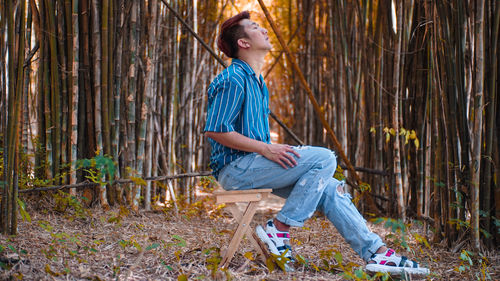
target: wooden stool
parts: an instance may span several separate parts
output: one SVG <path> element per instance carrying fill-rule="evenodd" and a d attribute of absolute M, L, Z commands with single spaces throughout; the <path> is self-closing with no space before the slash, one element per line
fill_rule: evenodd
<path fill-rule="evenodd" d="M 245 234 L 258 253 L 264 263 L 269 255 L 267 250 L 267 246 L 260 242 L 254 231 L 249 227 L 257 208 L 259 201 L 266 198 L 272 191 L 272 189 L 252 189 L 248 190 L 226 191 L 218 191 L 214 192 L 217 204 L 226 203 L 234 218 L 237 222 L 238 226 L 232 237 L 229 245 L 225 253 L 219 267 L 226 268 L 233 257 L 244 235 Z M 235 203 L 247 203 L 246 210 L 242 213 L 237 207 Z"/>

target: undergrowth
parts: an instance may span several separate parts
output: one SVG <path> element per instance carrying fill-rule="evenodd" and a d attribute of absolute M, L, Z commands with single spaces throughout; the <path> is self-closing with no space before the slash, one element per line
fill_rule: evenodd
<path fill-rule="evenodd" d="M 138 233 L 112 241 L 112 245 L 117 245 L 120 250 L 109 266 L 113 277 L 119 279 L 131 272 L 125 272 L 128 254 L 132 253 L 154 256 L 168 276 L 178 280 L 199 279 L 234 279 L 232 269 L 219 269 L 222 249 L 213 245 L 216 241 L 200 249 L 191 249 L 185 237 L 180 234 L 170 234 L 162 238 L 148 232 L 147 228 L 141 223 L 131 225 L 124 223 L 131 217 L 139 214 L 122 205 L 108 211 L 105 216 L 96 217 L 85 197 L 72 195 L 61 190 L 44 195 L 50 199 L 43 202 L 43 214 L 52 216 L 57 215 L 68 223 L 74 222 L 90 229 L 99 225 L 112 225 L 113 230 L 118 232 L 125 227 L 132 228 Z M 49 239 L 37 249 L 29 249 L 18 245 L 22 237 L 8 237 L 0 242 L 0 268 L 5 272 L 10 272 L 10 276 L 20 280 L 24 278 L 21 272 L 16 271 L 16 266 L 39 250 L 44 260 L 43 272 L 53 277 L 66 277 L 76 274 L 74 264 L 90 264 L 109 244 L 108 237 L 93 237 L 89 239 L 84 230 L 76 233 L 65 231 L 63 227 L 43 219 L 32 220 L 33 204 L 19 200 L 19 211 L 21 218 L 28 223 L 33 224 Z M 348 261 L 337 246 L 327 246 L 317 251 L 314 256 L 304 256 L 299 254 L 295 257 L 297 268 L 305 272 L 314 272 L 338 275 L 347 280 L 391 280 L 390 276 L 386 274 L 368 275 L 360 264 Z M 384 225 L 388 232 L 383 239 L 392 247 L 422 258 L 419 262 L 425 266 L 426 262 L 441 262 L 431 254 L 432 247 L 425 236 L 414 230 L 422 227 L 418 221 L 407 223 L 390 218 L 375 218 L 372 223 Z M 212 196 L 205 196 L 191 202 L 180 196 L 161 205 L 154 205 L 152 212 L 162 212 L 167 220 L 187 221 L 204 219 L 213 221 L 225 218 L 224 205 L 216 205 Z M 492 280 L 491 261 L 484 255 L 464 248 L 455 258 L 453 271 L 464 279 L 485 280 Z M 104 157 L 79 162 L 79 167 L 86 171 L 88 179 L 101 185 L 107 184 L 106 178 L 113 179 L 114 165 Z M 271 272 L 284 269 L 285 258 L 272 255 L 265 264 L 259 263 L 254 252 L 247 252 L 242 255 L 246 261 L 248 275 L 264 270 Z M 21 189 L 54 184 L 66 176 L 67 172 L 56 176 L 50 181 L 39 180 L 31 173 L 20 177 Z M 201 260 L 206 272 L 195 276 L 186 269 L 187 257 Z M 208 194 L 212 193 L 215 184 L 212 177 L 202 177 L 197 188 Z M 228 229 L 217 230 L 218 237 L 226 240 L 232 232 Z M 292 245 L 299 246 L 307 242 L 291 239 Z M 434 273 L 428 278 L 439 278 L 438 273 Z M 195 257 L 186 253 L 197 252 Z M 170 258 L 167 253 L 173 253 L 174 258 Z"/>

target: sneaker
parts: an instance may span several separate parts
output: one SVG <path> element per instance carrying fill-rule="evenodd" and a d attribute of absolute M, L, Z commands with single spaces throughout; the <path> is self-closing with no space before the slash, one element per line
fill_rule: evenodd
<path fill-rule="evenodd" d="M 408 274 L 414 276 L 424 276 L 429 274 L 429 269 L 427 268 L 421 267 L 414 261 L 409 260 L 406 256 L 400 256 L 396 255 L 394 249 L 387 249 L 387 252 L 372 255 L 368 263 L 365 267 L 366 271 L 374 273 L 380 272 L 383 273 L 388 273 L 394 275 L 404 276 Z"/>
<path fill-rule="evenodd" d="M 266 244 L 270 252 L 276 256 L 278 262 L 282 260 L 286 271 L 294 271 L 291 263 L 294 259 L 293 260 L 292 250 L 288 240 L 290 239 L 289 232 L 278 231 L 274 224 L 272 219 L 266 222 L 266 227 L 265 229 L 260 225 L 256 227 L 256 233 L 260 240 Z M 284 260 L 280 259 L 284 256 Z"/>

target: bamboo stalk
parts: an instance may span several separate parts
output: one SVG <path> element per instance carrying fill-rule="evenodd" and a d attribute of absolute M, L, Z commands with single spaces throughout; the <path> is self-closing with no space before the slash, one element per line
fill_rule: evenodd
<path fill-rule="evenodd" d="M 52 133 L 52 149 L 50 157 L 52 158 L 52 171 L 53 175 L 57 175 L 60 171 L 60 162 L 59 158 L 61 145 L 61 126 L 60 122 L 61 112 L 61 104 L 59 68 L 58 55 L 56 37 L 57 32 L 56 30 L 55 9 L 51 0 L 46 0 L 45 11 L 48 20 L 49 36 L 48 35 L 50 58 L 50 117 L 52 121 L 53 128 Z"/>
<path fill-rule="evenodd" d="M 107 104 L 106 115 L 108 120 L 108 124 L 106 129 L 107 133 L 105 134 L 106 138 L 106 147 L 108 155 L 113 156 L 112 139 L 114 132 L 115 121 L 114 118 L 114 72 L 115 62 L 114 58 L 115 42 L 115 7 L 114 0 L 109 0 L 108 23 L 108 66 L 107 99 Z M 108 190 L 110 202 L 109 203 L 113 206 L 118 200 L 118 195 L 116 186 L 110 186 Z M 115 177 L 119 177 L 120 173 L 115 173 Z M 115 161 L 118 163 L 118 160 Z"/>
<path fill-rule="evenodd" d="M 101 100 L 102 112 L 101 110 L 102 118 L 101 116 L 102 124 L 102 132 L 103 150 L 104 154 L 109 155 L 111 151 L 110 136 L 110 125 L 109 96 L 109 81 L 109 69 L 113 67 L 109 64 L 110 60 L 109 45 L 109 16 L 111 12 L 109 8 L 110 4 L 110 0 L 101 0 L 101 33 L 100 31 L 101 39 Z"/>
<path fill-rule="evenodd" d="M 79 124 L 84 124 L 87 138 L 83 138 L 79 139 L 79 142 L 86 143 L 85 151 L 85 155 L 94 155 L 97 148 L 94 128 L 96 123 L 93 109 L 95 106 L 92 99 L 93 95 L 91 73 L 92 64 L 90 60 L 91 47 L 90 44 L 90 31 L 89 29 L 91 25 L 90 20 L 90 13 L 91 15 L 89 0 L 80 0 L 81 14 L 81 33 L 82 49 L 81 53 L 82 57 L 81 61 L 83 65 L 81 66 L 82 72 L 82 92 L 87 94 L 83 96 L 85 100 L 85 112 L 82 112 L 79 117 L 83 121 Z M 88 198 L 91 202 L 93 194 L 86 189 L 84 196 Z"/>
<path fill-rule="evenodd" d="M 147 176 L 151 176 L 152 144 L 153 146 L 152 139 L 153 112 L 151 112 L 152 104 L 152 100 L 154 95 L 153 91 L 153 87 L 157 62 L 157 41 L 156 37 L 157 25 L 158 3 L 153 1 L 149 3 L 150 5 L 150 13 L 148 37 L 148 53 L 146 59 L 146 80 L 144 90 L 144 97 L 141 118 L 141 124 L 139 141 L 144 143 L 144 145 L 139 145 L 138 156 L 138 172 L 140 175 L 144 174 Z M 151 210 L 151 186 L 149 182 L 145 189 L 145 210 Z M 145 155 L 145 146 L 148 146 L 147 153 L 150 156 L 145 164 L 146 167 L 143 174 L 141 162 L 144 162 L 144 158 L 141 156 Z"/>
<path fill-rule="evenodd" d="M 117 36 L 116 39 L 115 57 L 116 56 L 114 67 L 116 71 L 114 71 L 114 79 L 113 102 L 113 120 L 112 145 L 112 153 L 114 161 L 118 163 L 119 161 L 119 154 L 120 148 L 119 144 L 121 136 L 120 135 L 120 119 L 122 84 L 122 55 L 124 35 L 124 21 L 125 15 L 124 0 L 118 0 L 117 7 L 118 5 L 118 23 L 116 29 Z M 116 189 L 116 202 L 122 203 L 123 188 L 119 185 Z M 119 167 L 116 174 L 117 178 L 119 178 L 122 172 Z"/>
<path fill-rule="evenodd" d="M 36 124 L 39 137 L 39 144 L 35 148 L 35 176 L 41 178 L 45 178 L 45 171 L 42 165 L 45 161 L 46 157 L 45 150 L 46 145 L 44 115 L 45 117 L 44 106 L 44 76 L 45 64 L 40 63 L 45 57 L 45 37 L 41 31 L 41 23 L 43 20 L 40 15 L 40 11 L 44 12 L 41 8 L 39 11 L 34 0 L 30 0 L 30 5 L 32 12 L 37 45 L 39 46 L 39 60 L 37 72 L 36 99 L 36 108 L 38 122 Z M 43 1 L 40 2 L 40 8 L 43 4 Z"/>
<path fill-rule="evenodd" d="M 101 73 L 102 62 L 103 59 L 101 50 L 102 46 L 101 35 L 99 20 L 99 14 L 98 3 L 101 1 L 95 0 L 91 0 L 91 12 L 92 30 L 93 68 L 93 77 L 94 101 L 95 135 L 96 139 L 97 147 L 99 154 L 104 153 L 103 148 L 103 139 L 102 132 L 103 124 L 102 115 L 103 117 L 102 108 L 102 77 Z M 101 192 L 101 200 L 103 194 Z"/>
<path fill-rule="evenodd" d="M 22 107 L 22 115 L 20 123 L 22 126 L 21 146 L 24 155 L 31 155 L 33 154 L 27 151 L 30 145 L 29 136 L 29 128 L 30 124 L 29 115 L 30 108 L 28 100 L 29 98 L 29 94 L 31 74 L 32 67 L 31 64 L 26 64 L 26 60 L 23 64 L 23 66 L 26 70 L 23 87 L 23 93 L 25 93 L 22 97 L 21 105 Z M 26 29 L 26 33 L 24 37 L 26 47 L 24 48 L 28 51 L 30 51 L 31 46 L 32 24 L 33 18 L 31 9 L 27 9 Z M 22 173 L 26 173 L 28 172 L 26 168 L 22 169 Z"/>
<path fill-rule="evenodd" d="M 13 163 L 15 151 L 15 147 L 13 141 L 13 137 L 15 128 L 15 124 L 12 120 L 11 115 L 15 113 L 15 87 L 15 83 L 13 82 L 8 84 L 8 93 L 7 91 L 9 114 L 7 116 L 7 130 L 4 136 L 4 145 L 6 144 L 4 151 L 4 177 L 5 181 L 3 191 L 1 205 L 2 203 L 2 228 L 1 230 L 3 234 L 8 234 L 10 230 L 12 216 L 11 212 L 12 208 L 13 178 L 13 171 L 14 167 Z M 8 79 L 15 81 L 15 71 L 14 67 L 15 63 L 14 46 L 14 9 L 11 0 L 8 0 L 6 5 L 7 23 L 7 43 L 8 53 L 9 53 L 7 66 L 8 70 Z"/>
<path fill-rule="evenodd" d="M 15 132 L 13 144 L 15 153 L 14 156 L 14 162 L 12 167 L 14 174 L 12 184 L 12 197 L 11 224 L 9 234 L 14 235 L 17 233 L 17 227 L 18 189 L 19 153 L 19 141 L 20 129 L 22 126 L 20 122 L 21 107 L 21 103 L 24 94 L 23 91 L 24 71 L 25 47 L 25 40 L 24 40 L 26 25 L 26 2 L 22 0 L 19 6 L 20 11 L 20 19 L 19 23 L 20 27 L 18 30 L 20 30 L 18 37 L 19 39 L 19 47 L 17 54 L 17 81 L 16 85 L 15 108 L 16 111 L 14 115 Z"/>
<path fill-rule="evenodd" d="M 69 160 L 72 161 L 72 171 L 70 177 L 70 184 L 76 183 L 76 161 L 77 157 L 78 139 L 78 111 L 79 89 L 79 52 L 80 48 L 79 43 L 79 25 L 78 14 L 79 10 L 78 8 L 79 0 L 72 0 L 71 7 L 71 22 L 72 26 L 71 30 L 72 48 L 67 48 L 70 55 L 68 59 L 72 66 L 72 70 L 70 83 L 71 95 L 69 111 L 70 117 L 69 124 L 70 122 L 70 147 L 71 151 Z M 76 195 L 76 189 L 71 189 L 69 194 Z"/>
<path fill-rule="evenodd" d="M 138 28 L 137 24 L 138 10 L 139 9 L 137 0 L 133 0 L 132 4 L 130 20 L 130 62 L 128 76 L 128 90 L 126 102 L 128 118 L 127 119 L 127 135 L 128 167 L 136 167 L 136 147 L 135 136 L 136 116 L 135 112 L 136 110 L 135 103 L 137 99 L 137 73 L 138 53 L 137 51 L 139 42 L 138 41 Z M 137 195 L 140 194 L 138 186 L 134 185 L 131 191 L 127 192 L 127 199 L 129 203 L 134 210 L 138 210 L 138 206 Z"/>
<path fill-rule="evenodd" d="M 7 21 L 8 27 L 9 60 L 9 78 L 17 82 L 11 82 L 9 86 L 9 109 L 13 109 L 9 113 L 8 118 L 7 147 L 7 153 L 3 156 L 7 158 L 6 175 L 7 188 L 4 188 L 4 196 L 2 200 L 3 209 L 2 220 L 3 224 L 2 233 L 13 235 L 17 233 L 17 211 L 18 189 L 18 178 L 17 178 L 19 158 L 19 151 L 21 103 L 23 94 L 25 45 L 26 9 L 24 0 L 18 7 L 18 13 L 14 13 L 14 8 L 10 0 L 7 4 L 8 17 Z M 15 29 L 19 31 L 14 38 L 14 22 L 13 15 L 16 14 L 21 18 L 17 21 L 18 27 Z M 18 40 L 17 54 L 14 53 L 14 42 Z M 16 69 L 13 68 L 16 64 Z"/>
<path fill-rule="evenodd" d="M 398 215 L 403 221 L 406 221 L 406 213 L 403 196 L 403 187 L 401 170 L 400 139 L 399 134 L 400 128 L 399 121 L 400 109 L 399 111 L 400 103 L 400 76 L 401 68 L 400 64 L 401 60 L 403 29 L 402 30 L 403 12 L 403 5 L 402 1 L 397 1 L 398 5 L 396 9 L 397 17 L 397 37 L 395 47 L 394 64 L 393 68 L 394 76 L 394 97 L 392 107 L 392 126 L 396 133 L 395 134 L 393 145 L 394 152 L 393 165 L 394 165 L 395 189 L 397 197 Z"/>
<path fill-rule="evenodd" d="M 474 29 L 475 49 L 474 47 L 475 68 L 474 91 L 474 113 L 472 153 L 471 170 L 471 179 L 472 183 L 471 188 L 471 199 L 472 203 L 471 212 L 471 228 L 474 248 L 479 251 L 480 247 L 479 218 L 480 184 L 481 162 L 482 131 L 483 123 L 483 106 L 484 70 L 484 40 L 483 36 L 484 32 L 484 8 L 485 4 L 484 0 L 478 0 L 476 3 L 476 12 L 474 16 L 475 20 Z"/>
<path fill-rule="evenodd" d="M 107 111 L 107 107 L 103 104 L 103 100 L 107 100 L 103 93 L 107 93 L 105 88 L 102 83 L 103 75 L 107 77 L 107 63 L 106 59 L 102 57 L 102 39 L 107 40 L 107 36 L 101 36 L 99 17 L 98 0 L 92 0 L 91 5 L 92 11 L 91 15 L 92 25 L 92 37 L 94 61 L 93 66 L 93 71 L 94 83 L 93 85 L 95 98 L 94 100 L 95 132 L 98 154 L 102 155 L 105 153 L 103 141 L 103 129 L 105 121 L 103 117 L 105 115 L 104 111 Z M 101 185 L 99 188 L 99 197 L 101 204 L 105 209 L 109 207 L 109 204 L 107 198 L 107 186 Z M 100 22 L 105 22 L 102 18 Z M 104 25 L 107 27 L 107 21 Z M 102 68 L 104 65 L 104 71 Z"/>
<path fill-rule="evenodd" d="M 488 213 L 493 209 L 491 205 L 491 196 L 494 190 L 494 184 L 492 184 L 493 175 L 492 174 L 493 151 L 494 129 L 499 120 L 495 120 L 497 114 L 496 107 L 498 102 L 497 93 L 497 84 L 495 83 L 498 72 L 498 56 L 497 43 L 499 39 L 500 17 L 500 4 L 497 2 L 495 9 L 493 21 L 491 41 L 491 53 L 489 61 L 493 62 L 490 69 L 491 73 L 487 79 L 489 80 L 489 97 L 487 105 L 487 117 L 485 127 L 490 129 L 485 130 L 486 132 L 485 141 L 484 170 L 484 185 L 480 193 L 482 194 L 480 205 L 481 209 Z M 485 219 L 484 227 L 489 233 L 494 233 L 495 229 L 491 225 L 491 213 L 490 216 Z"/>
<path fill-rule="evenodd" d="M 5 106 L 7 99 L 7 95 L 6 74 L 8 71 L 6 68 L 5 57 L 2 55 L 0 55 L 0 105 Z M 5 17 L 6 11 L 5 6 L 3 3 L 0 7 L 0 54 L 5 54 L 5 48 L 4 44 L 5 40 L 4 37 L 6 33 L 5 29 L 6 25 Z M 0 115 L 0 132 L 5 133 L 6 127 L 7 111 L 4 110 Z M 0 222 L 0 228 L 2 223 Z M 5 142 L 4 145 L 5 149 Z M 4 176 L 4 174 L 1 175 Z M 0 209 L 1 212 L 1 206 Z"/>
<path fill-rule="evenodd" d="M 56 4 L 55 27 L 57 32 L 58 40 L 56 40 L 58 53 L 57 51 L 60 73 L 60 82 L 59 105 L 60 110 L 59 117 L 60 129 L 58 143 L 59 141 L 59 153 L 56 155 L 60 168 L 57 173 L 61 175 L 67 171 L 62 169 L 63 165 L 60 163 L 68 163 L 67 159 L 68 155 L 68 146 L 69 125 L 68 106 L 69 102 L 68 87 L 69 67 L 67 55 L 67 46 L 72 44 L 67 41 L 66 22 L 64 1 L 58 1 L 54 3 Z M 64 182 L 68 180 L 68 177 L 61 177 L 60 181 Z"/>

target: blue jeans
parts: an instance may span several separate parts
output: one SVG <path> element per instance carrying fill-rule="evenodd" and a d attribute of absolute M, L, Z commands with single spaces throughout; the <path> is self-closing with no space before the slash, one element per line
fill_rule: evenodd
<path fill-rule="evenodd" d="M 364 219 L 352 202 L 350 194 L 343 192 L 343 183 L 333 177 L 337 164 L 335 153 L 325 148 L 308 146 L 293 147 L 300 154 L 300 158 L 295 157 L 298 164 L 292 168 L 285 169 L 276 163 L 256 153 L 252 153 L 239 158 L 228 164 L 221 170 L 218 181 L 225 190 L 237 190 L 267 188 L 272 188 L 274 194 L 287 199 L 284 205 L 276 218 L 287 225 L 299 227 L 303 226 L 304 221 L 312 216 L 316 210 L 323 212 L 354 250 L 359 255 L 366 261 L 384 244 L 379 236 L 369 230 Z"/>

